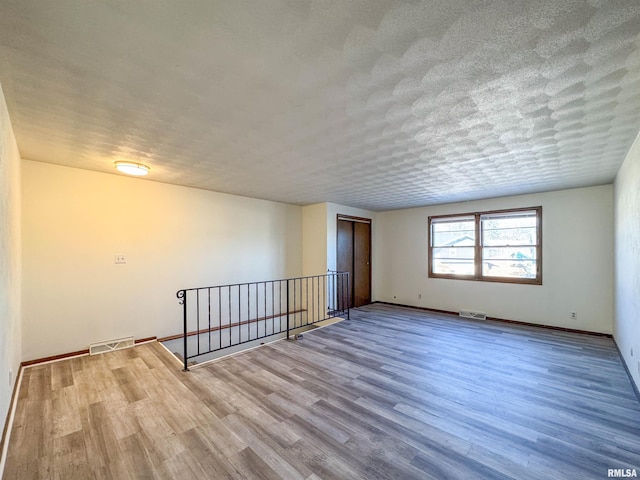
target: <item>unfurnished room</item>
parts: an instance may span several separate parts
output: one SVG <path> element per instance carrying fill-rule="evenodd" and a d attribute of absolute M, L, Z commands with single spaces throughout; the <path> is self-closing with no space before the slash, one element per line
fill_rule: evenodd
<path fill-rule="evenodd" d="M 0 478 L 4 480 L 169 479 L 489 479 L 512 480 L 636 478 L 640 469 L 640 2 L 636 0 L 95 0 L 0 0 Z"/>

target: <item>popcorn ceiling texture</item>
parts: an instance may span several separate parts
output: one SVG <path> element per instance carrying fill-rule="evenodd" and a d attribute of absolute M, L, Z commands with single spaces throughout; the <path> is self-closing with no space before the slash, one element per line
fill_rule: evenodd
<path fill-rule="evenodd" d="M 130 159 L 150 164 L 152 180 L 298 204 L 326 201 L 374 210 L 382 210 L 610 183 L 640 128 L 640 0 L 445 0 L 411 1 L 354 0 L 112 1 L 93 2 L 22 0 L 3 0 L 0 6 L 0 74 L 22 158 L 114 173 L 113 160 Z"/>

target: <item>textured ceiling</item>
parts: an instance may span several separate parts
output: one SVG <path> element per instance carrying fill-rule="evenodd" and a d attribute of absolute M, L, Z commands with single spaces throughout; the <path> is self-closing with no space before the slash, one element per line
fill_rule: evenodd
<path fill-rule="evenodd" d="M 610 183 L 640 128 L 640 0 L 431 0 L 427 1 L 329 0 L 76 1 L 2 0 L 0 7 L 0 77 L 22 158 L 112 173 L 114 160 L 130 159 L 150 164 L 152 180 L 299 204 L 329 202 L 380 210 Z"/>

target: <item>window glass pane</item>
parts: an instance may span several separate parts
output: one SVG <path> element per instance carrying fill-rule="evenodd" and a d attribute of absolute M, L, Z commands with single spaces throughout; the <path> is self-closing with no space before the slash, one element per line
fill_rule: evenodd
<path fill-rule="evenodd" d="M 483 259 L 484 261 L 493 260 L 510 260 L 514 261 L 525 260 L 536 260 L 536 248 L 532 246 L 520 247 L 485 247 L 482 249 Z"/>
<path fill-rule="evenodd" d="M 521 245 L 536 245 L 536 228 L 515 228 L 513 229 L 483 229 L 483 245 L 488 246 L 496 245 L 494 246 Z"/>
<path fill-rule="evenodd" d="M 495 222 L 495 226 L 536 226 L 536 212 L 532 210 L 533 211 L 527 211 L 508 213 L 495 213 L 481 214 L 481 220 Z M 500 222 L 506 222 L 501 224 Z"/>
<path fill-rule="evenodd" d="M 437 274 L 460 275 L 474 275 L 475 271 L 473 259 L 463 260 L 437 259 L 433 259 L 433 273 Z"/>
<path fill-rule="evenodd" d="M 499 217 L 482 217 L 482 242 L 484 246 L 532 245 L 536 245 L 537 237 L 537 228 L 535 215 L 531 216 Z"/>
<path fill-rule="evenodd" d="M 520 260 L 516 261 L 510 260 L 485 260 L 482 265 L 483 275 L 491 277 L 521 278 L 530 279 L 536 278 L 536 260 Z"/>
<path fill-rule="evenodd" d="M 439 274 L 460 275 L 474 275 L 474 247 L 440 247 L 438 248 L 433 248 L 433 273 Z"/>
<path fill-rule="evenodd" d="M 475 246 L 475 230 L 462 231 L 450 232 L 440 232 L 432 234 L 432 244 L 434 247 L 455 246 Z"/>
<path fill-rule="evenodd" d="M 460 247 L 475 246 L 475 221 L 466 219 L 459 221 L 432 223 L 432 246 L 437 247 L 447 246 Z"/>
<path fill-rule="evenodd" d="M 441 230 L 451 230 L 457 228 L 455 225 L 458 224 L 462 224 L 462 228 L 467 229 L 472 228 L 475 222 L 475 216 L 471 215 L 461 215 L 463 216 L 447 217 L 440 217 L 432 219 L 431 223 L 434 228 Z"/>
<path fill-rule="evenodd" d="M 474 259 L 474 250 L 473 246 L 471 247 L 441 247 L 433 248 L 433 259 L 451 259 L 453 260 L 458 259 Z"/>

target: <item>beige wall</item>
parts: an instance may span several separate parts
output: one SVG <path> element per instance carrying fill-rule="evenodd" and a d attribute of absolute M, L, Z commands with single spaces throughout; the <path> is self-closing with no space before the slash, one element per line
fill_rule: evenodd
<path fill-rule="evenodd" d="M 617 175 L 614 186 L 615 232 L 615 301 L 614 336 L 636 385 L 640 389 L 640 135 L 639 135 Z"/>
<path fill-rule="evenodd" d="M 323 274 L 330 270 L 336 270 L 337 254 L 337 214 L 368 218 L 372 219 L 372 238 L 375 227 L 375 212 L 331 203 L 322 203 L 303 207 L 303 235 L 304 269 L 305 275 L 312 275 Z"/>
<path fill-rule="evenodd" d="M 327 216 L 326 220 L 327 224 L 327 268 L 331 270 L 336 270 L 337 260 L 337 214 L 368 218 L 372 220 L 371 230 L 372 242 L 372 249 L 376 247 L 374 240 L 376 225 L 375 218 L 377 213 L 370 211 L 341 205 L 332 203 L 327 203 Z M 372 262 L 372 271 L 377 268 L 375 262 Z M 372 283 L 374 282 L 372 272 Z M 372 300 L 376 299 L 372 295 Z M 372 257 L 374 255 L 372 251 Z"/>
<path fill-rule="evenodd" d="M 21 343 L 21 264 L 20 199 L 20 158 L 3 94 L 0 87 L 0 428 L 4 427 L 4 420 L 7 415 L 12 392 L 22 358 Z"/>
<path fill-rule="evenodd" d="M 303 273 L 305 276 L 320 275 L 327 273 L 327 203 L 308 205 L 303 208 Z"/>
<path fill-rule="evenodd" d="M 28 161 L 23 161 L 23 359 L 27 360 L 87 348 L 89 343 L 127 336 L 138 338 L 175 334 L 181 332 L 181 311 L 174 294 L 181 288 L 263 280 L 302 275 L 302 207 L 164 184 L 138 179 Z M 126 254 L 127 264 L 115 265 L 115 254 Z"/>
<path fill-rule="evenodd" d="M 376 223 L 377 267 L 374 274 L 374 297 L 378 300 L 453 311 L 468 309 L 485 312 L 493 317 L 607 333 L 612 333 L 613 299 L 613 226 L 612 185 L 513 197 L 377 213 Z M 427 222 L 430 215 L 447 214 L 532 206 L 543 205 L 543 286 L 524 285 L 427 278 Z M 577 320 L 570 319 L 570 312 L 577 312 Z"/>

